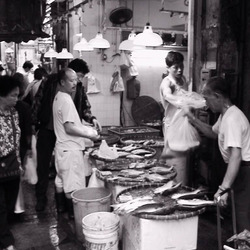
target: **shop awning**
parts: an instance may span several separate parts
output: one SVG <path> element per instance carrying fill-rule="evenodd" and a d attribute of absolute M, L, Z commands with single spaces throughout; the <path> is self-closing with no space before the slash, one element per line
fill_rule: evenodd
<path fill-rule="evenodd" d="M 49 35 L 42 31 L 42 25 L 45 13 L 45 7 L 46 3 L 45 0 L 0 0 L 0 41 L 21 43 L 19 42 L 26 42 L 30 40 L 34 40 L 39 37 L 44 38 L 49 37 Z"/>

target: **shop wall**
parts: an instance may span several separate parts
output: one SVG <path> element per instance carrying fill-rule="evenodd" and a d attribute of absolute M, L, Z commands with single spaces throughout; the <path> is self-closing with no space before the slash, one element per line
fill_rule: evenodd
<path fill-rule="evenodd" d="M 126 24 L 123 24 L 118 27 L 113 25 L 109 20 L 109 13 L 114 9 L 120 6 L 126 6 L 132 9 L 132 1 L 124 1 L 106 0 L 104 12 L 102 14 L 102 7 L 98 5 L 98 1 L 92 1 L 92 9 L 87 3 L 80 14 L 81 18 L 81 22 L 79 22 L 79 14 L 72 12 L 72 16 L 69 20 L 69 50 L 74 53 L 74 57 L 80 57 L 79 53 L 73 50 L 74 44 L 80 40 L 76 35 L 80 31 L 82 31 L 83 37 L 88 40 L 94 38 L 97 32 L 103 30 L 104 38 L 110 42 L 111 47 L 103 52 L 107 55 L 107 60 L 103 62 L 100 51 L 96 50 L 92 52 L 82 52 L 82 57 L 88 64 L 92 73 L 95 77 L 97 81 L 97 85 L 100 89 L 100 93 L 88 95 L 92 108 L 92 112 L 104 126 L 109 125 L 120 125 L 120 119 L 121 93 L 114 94 L 109 91 L 112 74 L 119 69 L 120 63 L 120 56 L 116 54 L 121 52 L 118 49 L 121 39 L 122 29 L 129 30 L 133 27 L 138 31 L 142 32 L 143 28 L 147 21 L 150 21 L 151 25 L 157 29 L 169 31 L 170 30 L 181 29 L 185 26 L 186 20 L 175 16 L 171 18 L 169 14 L 164 14 L 159 12 L 161 5 L 161 0 L 156 0 L 150 1 L 150 6 L 148 5 L 148 1 L 135 0 L 134 4 L 133 19 Z M 137 78 L 141 83 L 141 95 L 149 95 L 159 102 L 159 86 L 161 81 L 162 73 L 165 73 L 165 63 L 164 58 L 169 50 L 153 50 L 143 54 L 137 53 L 133 53 L 133 57 L 137 67 L 139 74 Z M 125 121 L 123 125 L 135 125 L 131 115 L 131 109 L 132 101 L 126 99 L 126 92 L 125 90 L 123 106 L 125 115 Z M 166 1 L 175 4 L 171 8 L 174 10 L 181 8 L 187 9 L 182 0 Z M 98 29 L 98 15 L 104 14 L 105 23 L 101 20 L 102 27 Z M 75 0 L 75 5 L 78 3 Z M 151 7 L 149 12 L 148 7 Z M 126 81 L 124 83 L 126 88 Z"/>

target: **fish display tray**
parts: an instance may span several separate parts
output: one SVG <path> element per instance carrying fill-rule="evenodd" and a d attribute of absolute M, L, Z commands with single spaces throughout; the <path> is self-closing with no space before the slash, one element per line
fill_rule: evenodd
<path fill-rule="evenodd" d="M 99 148 L 94 148 L 90 153 L 90 157 L 94 158 L 93 159 L 105 162 L 131 162 L 131 158 L 127 158 L 124 156 L 119 157 L 116 159 L 114 159 L 104 158 L 97 155 L 96 152 L 98 149 Z M 145 156 L 142 158 L 146 159 L 149 159 L 155 156 L 156 152 L 157 151 L 153 148 L 145 146 L 141 146 L 137 148 L 140 149 L 144 149 L 148 151 L 150 151 L 150 156 Z"/>
<path fill-rule="evenodd" d="M 136 127 L 123 127 L 111 128 L 107 130 L 110 131 L 110 132 L 118 135 L 121 137 L 125 137 L 133 135 L 146 135 L 159 136 L 160 134 L 160 130 L 159 130 L 145 126 L 138 126 Z"/>
<path fill-rule="evenodd" d="M 133 162 L 135 162 L 136 161 L 131 161 L 129 162 L 120 162 L 118 165 L 115 163 L 110 164 L 101 166 L 97 170 L 101 170 L 96 172 L 97 177 L 105 182 L 110 183 L 114 185 L 125 186 L 134 186 L 142 184 L 149 184 L 156 183 L 160 185 L 162 185 L 175 178 L 177 174 L 175 168 L 171 168 L 170 172 L 166 174 L 163 174 L 164 180 L 162 181 L 153 181 L 145 180 L 145 178 L 138 176 L 138 178 L 120 177 L 122 178 L 116 179 L 116 178 L 121 170 L 128 169 L 128 165 Z M 152 161 L 152 164 L 149 164 L 146 169 L 144 169 L 146 175 L 148 173 L 148 169 L 162 163 L 158 163 L 157 161 Z M 102 175 L 100 171 L 107 170 L 112 171 L 112 175 Z M 113 165 L 115 170 L 111 170 Z M 165 166 L 169 168 L 169 166 L 165 165 Z M 143 170 L 141 169 L 136 169 L 139 170 Z M 120 165 L 120 169 L 119 171 L 119 167 Z M 144 161 L 139 161 L 142 162 Z"/>
<path fill-rule="evenodd" d="M 159 194 L 154 194 L 153 190 L 163 185 L 163 184 L 152 184 L 143 183 L 145 184 L 137 185 L 133 186 L 126 189 L 125 189 L 118 194 L 116 198 L 116 202 L 120 203 L 119 198 L 120 196 L 125 194 L 130 195 L 134 198 L 137 198 L 145 196 L 152 196 L 155 201 L 161 203 L 159 202 L 164 203 L 170 206 L 175 206 L 176 204 L 176 200 L 172 199 L 171 196 L 172 194 L 168 196 L 164 196 Z M 178 220 L 193 217 L 201 214 L 205 212 L 206 208 L 204 207 L 197 207 L 197 209 L 193 210 L 190 211 L 187 207 L 186 211 L 185 208 L 180 209 L 176 209 L 172 214 L 166 215 L 142 214 L 135 214 L 134 216 L 145 219 L 160 220 Z M 193 189 L 189 187 L 183 186 L 182 187 L 178 189 L 178 193 L 182 193 L 186 192 L 193 191 Z"/>
<path fill-rule="evenodd" d="M 122 137 L 120 138 L 120 142 L 125 145 L 129 145 L 130 144 L 129 141 L 131 140 L 135 142 L 133 143 L 138 143 L 139 145 L 143 145 L 143 142 L 141 141 L 151 141 L 152 139 L 152 143 L 149 143 L 148 146 L 154 148 L 158 148 L 164 147 L 164 138 L 160 136 L 148 135 L 132 135 L 130 136 Z"/>

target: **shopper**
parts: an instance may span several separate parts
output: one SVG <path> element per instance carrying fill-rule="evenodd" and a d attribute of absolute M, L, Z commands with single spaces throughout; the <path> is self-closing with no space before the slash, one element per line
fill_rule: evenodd
<path fill-rule="evenodd" d="M 219 196 L 220 193 L 228 188 L 233 188 L 235 196 L 236 217 L 237 225 L 237 231 L 241 232 L 245 229 L 250 230 L 250 151 L 250 126 L 248 120 L 241 110 L 232 103 L 229 97 L 229 83 L 220 77 L 214 77 L 209 79 L 203 90 L 203 94 L 208 107 L 215 113 L 219 113 L 220 115 L 216 123 L 212 126 L 204 123 L 198 119 L 195 118 L 191 112 L 187 112 L 190 122 L 205 135 L 211 138 L 217 138 L 220 151 L 223 158 L 227 165 L 227 169 L 222 182 L 214 196 L 215 202 Z M 228 202 L 228 192 L 227 194 L 222 195 L 219 204 L 224 207 Z"/>
<path fill-rule="evenodd" d="M 55 159 L 57 174 L 55 181 L 56 191 L 60 193 L 64 192 L 66 196 L 67 205 L 69 217 L 73 219 L 73 206 L 71 197 L 71 193 L 76 190 L 86 187 L 85 180 L 86 166 L 84 166 L 84 160 L 83 151 L 85 147 L 84 137 L 95 141 L 99 136 L 96 130 L 88 130 L 88 128 L 82 124 L 72 99 L 71 94 L 76 91 L 77 79 L 77 74 L 73 70 L 69 68 L 60 72 L 59 73 L 59 84 L 58 88 L 59 90 L 54 99 L 53 108 L 53 116 L 54 128 L 56 136 Z"/>
<path fill-rule="evenodd" d="M 0 175 L 0 247 L 9 250 L 13 250 L 15 241 L 8 224 L 8 220 L 13 214 L 18 193 L 20 180 L 19 171 L 21 164 L 19 156 L 19 151 L 20 131 L 17 112 L 14 107 L 18 99 L 20 82 L 9 76 L 0 76 L 0 164 L 1 168 Z M 13 168 L 13 172 L 9 170 Z M 8 177 L 10 174 L 12 177 Z"/>
<path fill-rule="evenodd" d="M 178 116 L 182 111 L 178 105 L 178 101 L 182 98 L 183 94 L 183 90 L 188 90 L 188 83 L 183 75 L 184 69 L 184 58 L 182 54 L 174 51 L 169 51 L 165 60 L 167 68 L 168 74 L 163 80 L 160 86 L 160 99 L 162 104 L 164 108 L 163 131 L 164 137 L 164 148 L 160 159 L 166 159 L 166 164 L 171 165 L 175 165 L 177 172 L 177 181 L 181 181 L 183 185 L 187 184 L 188 178 L 187 180 L 186 159 L 186 153 L 178 152 L 171 150 L 169 147 L 167 139 L 167 132 L 170 125 Z"/>

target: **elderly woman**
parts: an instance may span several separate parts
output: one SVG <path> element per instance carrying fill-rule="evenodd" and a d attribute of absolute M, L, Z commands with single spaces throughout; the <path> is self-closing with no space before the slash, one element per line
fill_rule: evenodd
<path fill-rule="evenodd" d="M 235 195 L 236 216 L 237 222 L 237 229 L 239 233 L 245 229 L 250 230 L 250 128 L 249 121 L 240 109 L 233 105 L 229 97 L 228 83 L 221 77 L 213 77 L 208 82 L 202 91 L 208 107 L 215 113 L 219 113 L 220 115 L 216 123 L 212 126 L 205 124 L 194 117 L 191 113 L 187 113 L 190 121 L 195 127 L 206 135 L 212 138 L 217 138 L 220 151 L 224 160 L 227 164 L 227 169 L 222 182 L 214 196 L 216 201 L 221 192 L 228 188 L 233 188 Z M 222 206 L 227 206 L 228 194 L 221 195 L 220 204 Z"/>
<path fill-rule="evenodd" d="M 19 174 L 20 165 L 19 152 L 20 130 L 18 124 L 18 114 L 14 107 L 18 99 L 20 82 L 9 76 L 0 76 L 0 248 L 6 249 L 8 250 L 15 249 L 14 244 L 14 238 L 9 228 L 8 221 L 8 217 L 13 214 L 18 193 L 20 177 Z"/>

